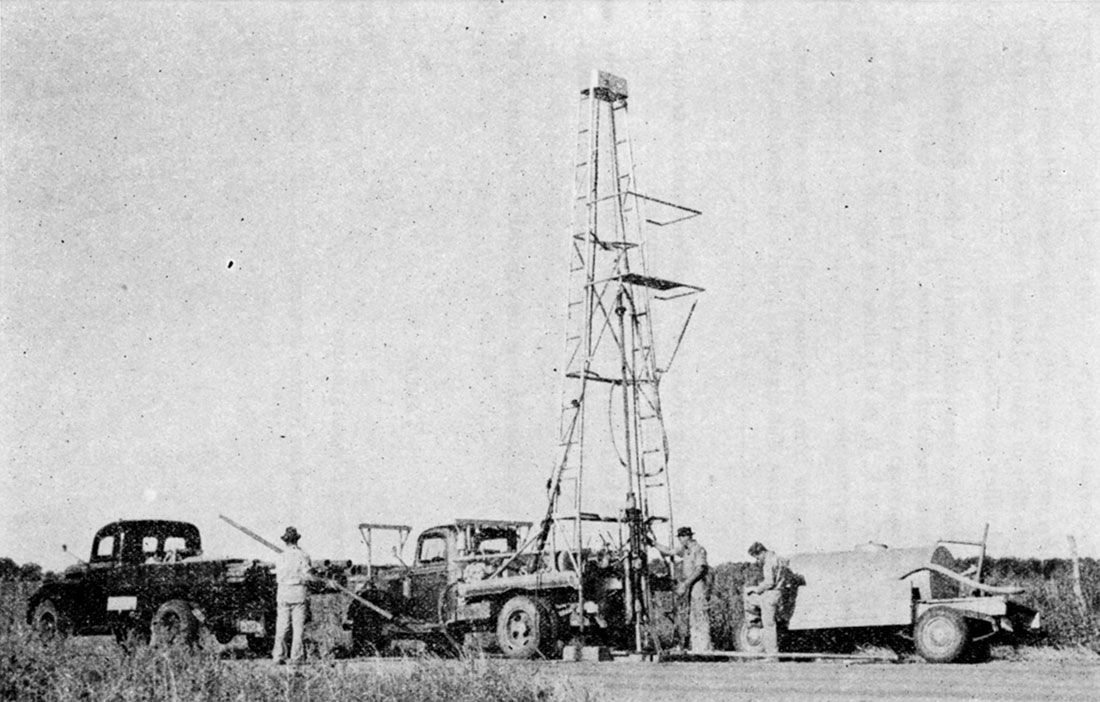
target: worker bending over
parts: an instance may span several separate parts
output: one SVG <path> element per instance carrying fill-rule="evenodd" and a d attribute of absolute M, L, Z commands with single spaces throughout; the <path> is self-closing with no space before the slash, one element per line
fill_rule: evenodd
<path fill-rule="evenodd" d="M 745 586 L 743 597 L 745 616 L 750 625 L 759 623 L 762 627 L 762 643 L 766 653 L 778 653 L 778 634 L 777 623 L 786 591 L 791 584 L 791 576 L 787 559 L 768 549 L 761 542 L 754 542 L 747 551 L 763 569 L 763 578 L 758 584 Z"/>

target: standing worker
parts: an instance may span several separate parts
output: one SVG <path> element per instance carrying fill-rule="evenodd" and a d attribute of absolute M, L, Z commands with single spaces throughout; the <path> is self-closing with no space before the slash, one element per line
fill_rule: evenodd
<path fill-rule="evenodd" d="M 682 559 L 683 578 L 676 591 L 679 596 L 688 595 L 690 643 L 690 650 L 694 652 L 706 652 L 712 650 L 709 617 L 709 569 L 705 548 L 693 538 L 692 528 L 684 526 L 676 531 L 680 544 L 677 548 L 658 544 L 652 537 L 648 539 L 649 543 L 662 554 Z"/>
<path fill-rule="evenodd" d="M 291 628 L 292 640 L 289 659 L 291 664 L 299 664 L 304 660 L 303 634 L 308 606 L 307 584 L 311 577 L 311 565 L 310 556 L 297 546 L 300 536 L 294 526 L 288 526 L 281 538 L 287 547 L 277 557 L 276 568 L 277 590 L 277 611 L 275 641 L 272 657 L 276 665 L 287 663 L 286 637 Z"/>
<path fill-rule="evenodd" d="M 743 600 L 746 620 L 752 623 L 760 623 L 762 627 L 762 641 L 765 653 L 778 654 L 778 636 L 777 621 L 780 607 L 783 603 L 784 595 L 791 582 L 789 566 L 787 559 L 768 549 L 760 542 L 754 542 L 747 551 L 763 569 L 763 578 L 758 584 L 745 586 Z"/>

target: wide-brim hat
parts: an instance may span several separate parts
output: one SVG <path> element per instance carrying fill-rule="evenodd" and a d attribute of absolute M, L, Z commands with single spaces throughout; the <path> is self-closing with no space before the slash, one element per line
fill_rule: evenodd
<path fill-rule="evenodd" d="M 286 543 L 296 543 L 300 539 L 300 535 L 294 526 L 288 526 L 281 538 L 282 541 Z"/>
<path fill-rule="evenodd" d="M 690 527 L 685 526 L 678 528 L 676 533 L 677 537 L 681 537 L 685 536 L 689 537 L 693 536 L 693 531 Z"/>

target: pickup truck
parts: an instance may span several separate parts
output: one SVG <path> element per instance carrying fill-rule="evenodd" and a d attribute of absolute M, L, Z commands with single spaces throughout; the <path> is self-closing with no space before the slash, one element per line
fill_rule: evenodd
<path fill-rule="evenodd" d="M 368 548 L 368 563 L 349 575 L 348 586 L 356 589 L 359 598 L 352 601 L 345 615 L 344 628 L 350 632 L 353 654 L 383 654 L 410 641 L 440 652 L 459 647 L 473 647 L 499 651 L 511 659 L 560 656 L 562 646 L 580 632 L 613 646 L 625 646 L 633 632 L 625 614 L 622 563 L 611 552 L 559 553 L 552 564 L 536 564 L 534 554 L 520 553 L 531 522 L 477 519 L 463 519 L 424 530 L 418 537 L 412 562 L 375 566 L 372 549 L 381 532 L 396 534 L 395 556 L 412 531 L 409 526 L 363 523 L 359 529 Z M 583 577 L 578 575 L 576 564 L 581 557 L 584 561 Z M 578 591 L 583 592 L 583 602 L 578 600 Z"/>
<path fill-rule="evenodd" d="M 29 598 L 28 623 L 45 638 L 69 635 L 115 635 L 119 641 L 152 639 L 153 643 L 194 643 L 204 626 L 222 643 L 227 643 L 240 633 L 246 636 L 251 649 L 258 651 L 270 650 L 274 629 L 275 578 L 270 564 L 253 560 L 203 558 L 199 528 L 187 522 L 162 520 L 124 520 L 105 525 L 95 534 L 88 562 L 68 568 L 61 579 L 46 582 Z"/>

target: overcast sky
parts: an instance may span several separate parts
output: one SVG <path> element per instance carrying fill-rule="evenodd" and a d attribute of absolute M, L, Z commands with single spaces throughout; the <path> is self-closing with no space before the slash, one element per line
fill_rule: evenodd
<path fill-rule="evenodd" d="M 264 550 L 216 520 L 221 512 L 273 538 L 294 523 L 314 557 L 363 557 L 355 528 L 360 521 L 405 522 L 418 529 L 458 517 L 539 518 L 555 460 L 576 102 L 594 67 L 627 78 L 640 191 L 704 211 L 657 242 L 650 273 L 706 287 L 664 390 L 678 521 L 692 525 L 715 561 L 740 560 L 758 538 L 784 552 L 841 549 L 869 540 L 900 546 L 979 536 L 988 521 L 993 555 L 1064 557 L 1072 533 L 1086 554 L 1100 556 L 1100 351 L 1100 8 L 1086 3 L 433 3 L 5 4 L 0 7 L 3 179 L 0 263 L 0 555 L 62 568 L 61 542 L 84 554 L 95 529 L 116 518 L 171 517 L 197 522 L 210 553 L 263 557 Z"/>

